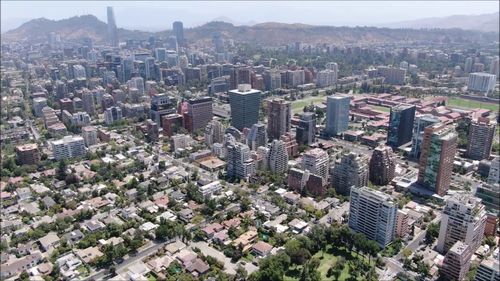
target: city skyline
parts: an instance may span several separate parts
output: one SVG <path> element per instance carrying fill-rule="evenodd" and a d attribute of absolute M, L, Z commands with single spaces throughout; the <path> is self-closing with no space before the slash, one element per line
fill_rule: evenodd
<path fill-rule="evenodd" d="M 171 22 L 178 20 L 182 21 L 187 28 L 201 25 L 214 20 L 226 21 L 239 25 L 250 25 L 266 22 L 299 23 L 314 25 L 347 26 L 374 26 L 383 27 L 400 22 L 437 17 L 446 17 L 456 15 L 468 15 L 489 14 L 498 12 L 498 7 L 494 1 L 474 1 L 474 6 L 469 2 L 456 2 L 439 1 L 435 2 L 419 1 L 397 2 L 388 1 L 320 2 L 310 2 L 306 7 L 299 2 L 288 2 L 272 1 L 255 3 L 255 1 L 241 2 L 236 5 L 229 5 L 227 1 L 202 2 L 190 1 L 184 3 L 179 1 L 163 2 L 148 1 L 144 2 L 132 1 L 128 2 L 112 1 L 103 2 L 87 1 L 64 2 L 54 1 L 2 1 L 1 6 L 2 10 L 1 15 L 2 33 L 15 28 L 32 19 L 43 18 L 58 20 L 75 16 L 91 14 L 105 22 L 106 18 L 105 8 L 111 5 L 115 10 L 115 15 L 118 27 L 137 29 L 147 31 L 157 31 L 171 29 Z M 27 5 L 35 9 L 26 9 Z M 374 7 L 381 8 L 374 12 Z M 353 13 L 358 16 L 352 18 Z"/>

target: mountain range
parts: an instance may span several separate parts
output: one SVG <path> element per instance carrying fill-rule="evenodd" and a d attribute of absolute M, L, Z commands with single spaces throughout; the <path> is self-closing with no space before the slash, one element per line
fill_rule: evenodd
<path fill-rule="evenodd" d="M 281 45 L 299 41 L 313 43 L 344 44 L 405 43 L 428 41 L 426 42 L 491 42 L 498 41 L 498 32 L 483 32 L 459 29 L 437 29 L 431 26 L 421 26 L 427 29 L 415 29 L 405 28 L 412 25 L 418 26 L 418 22 L 399 23 L 396 27 L 406 27 L 404 28 L 351 27 L 316 26 L 303 24 L 289 24 L 272 22 L 250 25 L 237 25 L 222 21 L 213 21 L 197 27 L 185 29 L 185 36 L 190 42 L 207 41 L 211 40 L 214 33 L 219 31 L 224 37 L 234 39 L 241 42 L 266 45 Z M 6 32 L 1 35 L 3 42 L 16 41 L 28 41 L 34 43 L 46 42 L 49 32 L 59 33 L 64 40 L 75 41 L 85 37 L 90 37 L 97 43 L 105 42 L 107 34 L 107 25 L 96 17 L 92 15 L 84 15 L 61 20 L 50 20 L 43 18 L 32 20 L 23 24 L 17 28 Z M 151 32 L 118 28 L 120 40 L 135 39 L 147 39 L 151 36 L 165 38 L 171 34 L 171 30 Z M 482 21 L 482 26 L 491 28 L 490 20 Z"/>

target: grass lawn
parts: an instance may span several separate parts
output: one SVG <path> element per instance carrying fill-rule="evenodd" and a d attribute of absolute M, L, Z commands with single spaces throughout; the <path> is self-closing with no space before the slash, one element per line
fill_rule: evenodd
<path fill-rule="evenodd" d="M 322 280 L 336 280 L 334 276 L 327 277 L 328 270 L 334 263 L 339 256 L 345 257 L 346 261 L 344 267 L 338 279 L 339 281 L 347 280 L 350 276 L 350 262 L 356 262 L 356 259 L 361 259 L 368 263 L 368 259 L 362 255 L 358 256 L 353 252 L 350 252 L 344 248 L 333 248 L 329 247 L 326 251 L 321 251 L 313 256 L 321 260 L 318 270 L 320 272 Z M 373 260 L 371 264 L 374 264 Z"/>
<path fill-rule="evenodd" d="M 387 107 L 375 105 L 368 105 L 371 107 L 375 110 L 383 112 L 390 112 L 390 107 Z"/>
<path fill-rule="evenodd" d="M 147 278 L 148 280 L 149 281 L 156 281 L 157 280 L 156 277 L 151 274 L 149 274 Z"/>
<path fill-rule="evenodd" d="M 466 99 L 457 97 L 450 97 L 448 100 L 448 105 L 453 107 L 470 108 L 482 108 L 491 110 L 494 112 L 498 112 L 499 108 L 499 105 L 497 104 L 471 100 Z"/>
<path fill-rule="evenodd" d="M 81 265 L 75 269 L 80 273 L 80 276 L 85 277 L 89 275 L 89 271 L 88 270 L 84 265 Z"/>
<path fill-rule="evenodd" d="M 298 100 L 292 102 L 292 114 L 304 112 L 303 111 L 304 106 L 310 105 L 312 103 L 311 102 L 316 105 L 317 104 L 322 104 L 320 103 L 326 100 L 326 97 L 324 96 L 312 96 L 304 99 Z"/>

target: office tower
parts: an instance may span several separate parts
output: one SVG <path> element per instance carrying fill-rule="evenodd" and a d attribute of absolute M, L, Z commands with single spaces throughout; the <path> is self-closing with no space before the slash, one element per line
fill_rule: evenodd
<path fill-rule="evenodd" d="M 472 251 L 475 252 L 482 242 L 484 230 L 486 222 L 486 213 L 484 205 L 481 203 L 481 199 L 474 197 L 469 194 L 455 194 L 447 200 L 446 205 L 442 213 L 441 223 L 438 240 L 436 248 L 438 252 L 445 253 L 458 241 L 460 241 L 470 246 Z"/>
<path fill-rule="evenodd" d="M 176 101 L 165 94 L 156 94 L 151 97 L 150 116 L 150 120 L 151 118 L 154 122 L 158 122 L 161 123 L 162 117 L 162 116 L 167 115 L 174 113 L 175 113 L 175 109 Z M 162 124 L 159 125 L 162 126 Z"/>
<path fill-rule="evenodd" d="M 163 134 L 166 136 L 170 137 L 179 132 L 182 127 L 183 129 L 183 119 L 182 115 L 175 113 L 171 113 L 173 114 L 163 115 L 161 118 L 161 122 L 163 130 Z"/>
<path fill-rule="evenodd" d="M 417 116 L 415 119 L 413 130 L 412 139 L 412 146 L 410 154 L 414 159 L 419 159 L 421 152 L 421 146 L 424 135 L 424 129 L 427 127 L 440 122 L 440 121 L 437 117 L 430 114 L 425 114 L 427 115 Z"/>
<path fill-rule="evenodd" d="M 319 148 L 314 148 L 304 153 L 302 160 L 302 169 L 306 170 L 313 174 L 315 174 L 323 178 L 323 181 L 326 183 L 328 179 L 329 167 L 329 157 L 327 152 Z"/>
<path fill-rule="evenodd" d="M 388 84 L 397 85 L 403 85 L 405 81 L 406 69 L 398 68 L 384 66 L 380 66 L 376 69 L 378 69 L 378 75 L 384 78 L 384 83 Z"/>
<path fill-rule="evenodd" d="M 81 136 L 65 136 L 61 139 L 50 142 L 52 148 L 53 156 L 56 160 L 72 158 L 83 156 L 86 152 L 84 140 Z"/>
<path fill-rule="evenodd" d="M 474 280 L 477 281 L 500 281 L 500 263 L 497 258 L 493 257 L 495 256 L 490 256 L 490 257 L 483 259 L 478 268 L 477 267 L 477 272 Z"/>
<path fill-rule="evenodd" d="M 489 171 L 488 176 L 488 180 L 486 181 L 490 184 L 499 184 L 500 182 L 500 157 L 498 156 L 496 156 L 491 162 Z"/>
<path fill-rule="evenodd" d="M 432 190 L 436 193 L 441 196 L 445 195 L 449 187 L 451 180 L 453 167 L 453 163 L 456 151 L 457 143 L 457 135 L 453 127 L 438 123 L 424 129 L 424 136 L 421 149 L 421 154 L 419 164 L 418 182 L 427 188 Z"/>
<path fill-rule="evenodd" d="M 114 12 L 112 7 L 107 7 L 107 19 L 108 39 L 108 43 L 113 47 L 118 47 L 119 43 L 117 26 L 116 25 L 115 19 Z"/>
<path fill-rule="evenodd" d="M 476 187 L 476 191 L 475 196 L 481 199 L 481 203 L 485 206 L 487 210 L 494 213 L 498 213 L 500 206 L 500 185 L 496 184 L 481 183 Z"/>
<path fill-rule="evenodd" d="M 92 126 L 84 126 L 86 127 L 82 127 L 82 136 L 84 140 L 85 145 L 88 147 L 94 145 L 98 143 L 98 133 L 96 128 Z"/>
<path fill-rule="evenodd" d="M 315 114 L 311 112 L 304 112 L 301 116 L 299 122 L 299 123 L 296 129 L 296 140 L 299 145 L 309 145 L 315 142 L 315 135 L 316 125 Z"/>
<path fill-rule="evenodd" d="M 212 41 L 214 45 L 215 52 L 218 53 L 224 53 L 225 51 L 224 38 L 223 38 L 221 33 L 219 32 L 215 32 L 212 37 Z"/>
<path fill-rule="evenodd" d="M 464 71 L 467 75 L 468 74 L 472 72 L 473 59 L 471 57 L 467 57 L 465 61 Z"/>
<path fill-rule="evenodd" d="M 147 57 L 145 60 L 145 74 L 146 80 L 154 80 L 156 76 L 155 69 L 155 58 L 153 57 Z"/>
<path fill-rule="evenodd" d="M 87 76 L 86 73 L 85 67 L 81 66 L 83 65 L 76 64 L 78 65 L 73 65 L 73 71 L 75 80 L 76 79 L 86 79 Z"/>
<path fill-rule="evenodd" d="M 326 133 L 331 136 L 337 135 L 347 130 L 349 121 L 349 115 L 350 97 L 337 95 L 335 96 L 330 96 L 327 98 L 326 129 Z"/>
<path fill-rule="evenodd" d="M 368 185 L 369 173 L 369 161 L 368 156 L 364 155 L 359 155 L 353 152 L 351 152 L 342 156 L 340 163 L 336 164 L 333 170 L 332 179 L 332 184 L 335 189 L 337 193 L 347 196 L 350 194 L 351 187 L 362 187 Z"/>
<path fill-rule="evenodd" d="M 173 21 L 173 34 L 176 36 L 178 45 L 183 46 L 185 46 L 184 34 L 183 23 L 179 21 L 175 21 L 174 23 Z"/>
<path fill-rule="evenodd" d="M 382 192 L 365 187 L 352 187 L 350 193 L 349 227 L 355 231 L 364 234 L 367 238 L 376 242 L 382 247 L 387 246 L 394 238 L 396 225 L 397 205 L 393 202 L 391 197 Z"/>
<path fill-rule="evenodd" d="M 247 144 L 250 148 L 251 150 L 255 150 L 259 147 L 262 146 L 266 146 L 268 141 L 268 137 L 266 127 L 266 125 L 262 123 L 257 123 L 252 125 L 251 129 L 247 137 Z"/>
<path fill-rule="evenodd" d="M 490 122 L 489 118 L 479 118 L 472 121 L 469 127 L 468 141 L 466 153 L 467 157 L 473 160 L 480 160 L 487 159 L 490 157 L 493 140 L 495 133 L 496 126 L 495 122 Z"/>
<path fill-rule="evenodd" d="M 407 212 L 399 209 L 397 210 L 396 221 L 396 231 L 395 233 L 397 238 L 404 238 L 408 235 L 410 230 L 409 227 L 409 216 Z"/>
<path fill-rule="evenodd" d="M 220 121 L 216 120 L 211 120 L 207 125 L 205 129 L 205 142 L 210 146 L 214 144 L 215 143 L 222 143 L 223 141 L 224 131 L 224 127 Z"/>
<path fill-rule="evenodd" d="M 280 98 L 274 98 L 268 102 L 268 135 L 270 139 L 279 139 L 281 135 L 282 135 L 290 131 L 291 125 L 291 117 L 292 113 L 291 108 L 291 103 Z"/>
<path fill-rule="evenodd" d="M 173 36 L 169 36 L 167 40 L 167 46 L 169 50 L 174 50 L 172 51 L 178 52 L 178 50 L 179 44 L 176 36 L 174 34 Z"/>
<path fill-rule="evenodd" d="M 38 97 L 33 99 L 33 107 L 34 115 L 37 117 L 41 117 L 42 115 L 42 109 L 47 106 L 47 99 L 43 97 Z"/>
<path fill-rule="evenodd" d="M 229 91 L 229 99 L 231 110 L 231 125 L 240 130 L 244 128 L 251 128 L 252 125 L 258 122 L 260 105 L 261 96 L 261 92 L 257 90 L 251 89 L 250 84 L 243 84 L 238 86 L 238 89 Z"/>
<path fill-rule="evenodd" d="M 207 124 L 211 121 L 213 117 L 212 102 L 212 97 L 201 97 L 194 99 L 189 99 L 187 102 L 187 111 L 184 115 L 184 121 L 185 127 L 189 132 L 193 132 L 205 128 Z"/>
<path fill-rule="evenodd" d="M 275 70 L 266 70 L 263 75 L 264 84 L 266 92 L 267 91 L 271 91 L 282 88 L 281 87 L 281 75 L 279 71 Z"/>
<path fill-rule="evenodd" d="M 158 140 L 159 136 L 159 128 L 158 123 L 155 122 L 150 119 L 149 119 L 147 120 L 146 121 L 147 129 L 148 139 L 153 142 Z"/>
<path fill-rule="evenodd" d="M 469 271 L 471 258 L 473 253 L 470 246 L 458 240 L 450 249 L 446 254 L 443 261 L 441 277 L 445 280 L 456 281 L 460 281 L 464 280 L 466 276 Z"/>
<path fill-rule="evenodd" d="M 499 75 L 500 66 L 499 63 L 499 56 L 496 56 L 491 60 L 489 69 L 489 73 L 495 75 L 498 79 Z"/>
<path fill-rule="evenodd" d="M 115 122 L 118 121 L 122 120 L 122 111 L 120 107 L 114 106 L 113 107 L 107 108 L 105 111 L 105 121 L 106 125 L 110 125 Z"/>
<path fill-rule="evenodd" d="M 270 147 L 268 156 L 269 158 L 268 162 L 269 164 L 269 168 L 272 172 L 277 173 L 284 173 L 287 171 L 288 163 L 288 154 L 285 146 L 282 140 L 273 140 Z"/>
<path fill-rule="evenodd" d="M 478 73 L 471 73 L 470 72 L 468 81 L 467 86 L 468 91 L 475 92 L 483 93 L 486 95 L 494 90 L 496 82 L 496 76 L 492 74 L 480 72 L 476 72 Z"/>
<path fill-rule="evenodd" d="M 227 176 L 230 178 L 245 178 L 255 173 L 255 165 L 254 161 L 250 157 L 250 150 L 248 146 L 244 144 L 237 142 L 231 141 L 227 146 L 227 155 L 226 159 L 227 161 Z"/>
<path fill-rule="evenodd" d="M 165 48 L 156 48 L 155 51 L 155 59 L 160 62 L 165 62 L 167 59 L 167 52 Z"/>
<path fill-rule="evenodd" d="M 369 165 L 369 175 L 371 182 L 377 185 L 385 185 L 389 184 L 395 175 L 396 159 L 391 147 L 385 146 L 379 146 L 375 148 L 371 157 Z"/>
<path fill-rule="evenodd" d="M 401 104 L 391 108 L 389 123 L 388 131 L 387 144 L 393 147 L 398 147 L 411 141 L 412 137 L 412 132 L 415 114 L 416 107 L 413 105 L 405 105 Z"/>
<path fill-rule="evenodd" d="M 38 164 L 40 160 L 40 156 L 37 144 L 33 143 L 34 144 L 28 144 L 20 145 L 15 147 L 17 161 L 19 165 L 34 165 Z"/>
<path fill-rule="evenodd" d="M 93 93 L 87 90 L 82 93 L 82 99 L 83 107 L 84 111 L 91 115 L 94 115 L 95 113 L 95 108 L 94 97 Z"/>

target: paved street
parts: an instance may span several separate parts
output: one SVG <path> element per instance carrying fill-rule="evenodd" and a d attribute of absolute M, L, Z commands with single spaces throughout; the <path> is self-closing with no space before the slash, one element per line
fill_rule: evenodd
<path fill-rule="evenodd" d="M 116 265 L 116 272 L 119 273 L 123 272 L 127 267 L 137 261 L 141 260 L 146 257 L 154 253 L 161 248 L 167 244 L 167 242 L 159 243 L 154 242 L 150 242 L 150 245 L 138 250 L 139 252 L 135 256 L 131 256 L 122 263 Z M 105 278 L 108 274 L 108 269 L 95 272 L 83 280 L 85 281 L 96 280 L 101 280 Z"/>

